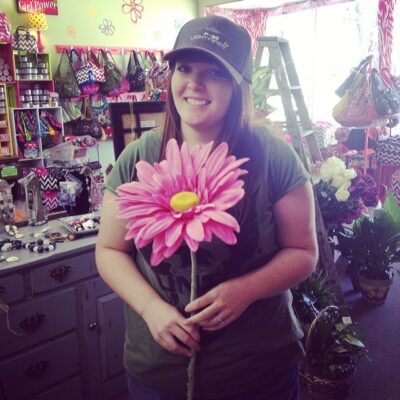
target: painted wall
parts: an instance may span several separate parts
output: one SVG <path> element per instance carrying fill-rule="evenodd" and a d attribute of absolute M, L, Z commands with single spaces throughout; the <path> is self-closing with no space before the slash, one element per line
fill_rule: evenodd
<path fill-rule="evenodd" d="M 41 34 L 47 52 L 51 53 L 53 68 L 57 60 L 54 51 L 54 44 L 117 46 L 145 48 L 157 48 L 168 49 L 172 47 L 177 33 L 182 24 L 197 15 L 197 2 L 193 0 L 142 0 L 143 11 L 135 24 L 131 21 L 135 13 L 125 14 L 122 10 L 122 5 L 131 2 L 126 0 L 58 0 L 59 16 L 47 16 L 49 29 Z M 6 12 L 13 31 L 17 25 L 27 25 L 27 14 L 17 14 L 16 0 L 1 0 L 0 10 Z"/>

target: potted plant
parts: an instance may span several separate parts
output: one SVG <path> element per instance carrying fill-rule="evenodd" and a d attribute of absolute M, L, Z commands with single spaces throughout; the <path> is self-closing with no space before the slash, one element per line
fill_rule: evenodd
<path fill-rule="evenodd" d="M 273 69 L 269 66 L 262 66 L 255 69 L 252 76 L 252 95 L 254 107 L 255 114 L 260 118 L 264 118 L 268 115 L 276 109 L 267 103 L 269 97 L 273 95 L 273 92 L 269 91 L 270 82 L 273 74 Z"/>
<path fill-rule="evenodd" d="M 305 357 L 300 374 L 300 381 L 302 388 L 307 394 L 309 398 L 317 400 L 342 400 L 346 398 L 350 391 L 357 369 L 357 362 L 360 357 L 367 355 L 367 350 L 356 328 L 348 316 L 343 316 L 343 312 L 338 306 L 332 305 L 320 311 L 312 323 L 306 337 L 305 348 Z"/>
<path fill-rule="evenodd" d="M 338 235 L 338 247 L 341 252 L 349 258 L 353 266 L 357 267 L 359 282 L 363 299 L 372 304 L 383 304 L 385 301 L 393 281 L 395 266 L 394 262 L 400 262 L 400 209 L 392 193 L 389 192 L 382 209 L 374 209 L 371 215 L 364 215 L 354 222 L 352 228 L 346 228 L 342 234 Z"/>

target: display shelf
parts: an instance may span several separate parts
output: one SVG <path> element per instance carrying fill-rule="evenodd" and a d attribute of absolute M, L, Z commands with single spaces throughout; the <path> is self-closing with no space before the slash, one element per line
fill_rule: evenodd
<path fill-rule="evenodd" d="M 0 84 L 0 161 L 4 160 L 15 155 L 12 137 L 12 132 L 8 112 L 8 99 L 7 92 L 5 84 Z"/>
<path fill-rule="evenodd" d="M 61 107 L 55 107 L 10 108 L 13 137 L 13 144 L 18 151 L 19 161 L 23 164 L 29 163 L 38 166 L 45 166 L 45 161 L 43 153 L 46 149 L 61 143 L 64 137 L 62 114 Z"/>
<path fill-rule="evenodd" d="M 15 51 L 13 52 L 14 70 L 14 77 L 15 81 L 24 80 L 51 80 L 50 59 L 48 53 L 38 53 L 34 54 L 32 53 L 22 54 Z"/>
<path fill-rule="evenodd" d="M 14 82 L 14 67 L 13 58 L 12 53 L 13 55 L 12 45 L 9 43 L 0 43 L 0 83 L 9 83 Z"/>

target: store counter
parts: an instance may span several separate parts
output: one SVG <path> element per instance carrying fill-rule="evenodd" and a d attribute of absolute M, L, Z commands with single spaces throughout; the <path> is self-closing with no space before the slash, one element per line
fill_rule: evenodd
<path fill-rule="evenodd" d="M 0 261 L 0 386 L 2 390 L 1 398 L 5 400 L 42 399 L 73 400 L 88 400 L 124 398 L 126 389 L 122 358 L 124 335 L 123 303 L 99 277 L 95 262 L 94 251 L 97 234 L 80 235 L 74 240 L 57 243 L 54 251 L 37 253 L 25 248 L 0 253 L 3 257 L 19 257 L 17 262 Z M 57 232 L 63 235 L 69 232 L 59 221 L 55 220 L 40 226 L 19 228 L 18 232 L 23 234 L 22 243 L 29 243 L 37 240 L 32 234 L 38 234 L 45 229 L 49 232 Z M 5 233 L 0 235 L 1 240 L 12 238 Z"/>

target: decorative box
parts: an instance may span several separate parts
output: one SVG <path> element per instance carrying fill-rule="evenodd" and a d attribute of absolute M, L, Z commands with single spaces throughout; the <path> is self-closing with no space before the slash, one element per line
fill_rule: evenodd
<path fill-rule="evenodd" d="M 24 157 L 27 158 L 34 158 L 38 157 L 39 153 L 38 144 L 35 142 L 30 141 L 24 143 Z"/>
<path fill-rule="evenodd" d="M 378 163 L 385 164 L 396 165 L 400 165 L 400 137 L 389 137 L 377 140 L 377 157 Z"/>

